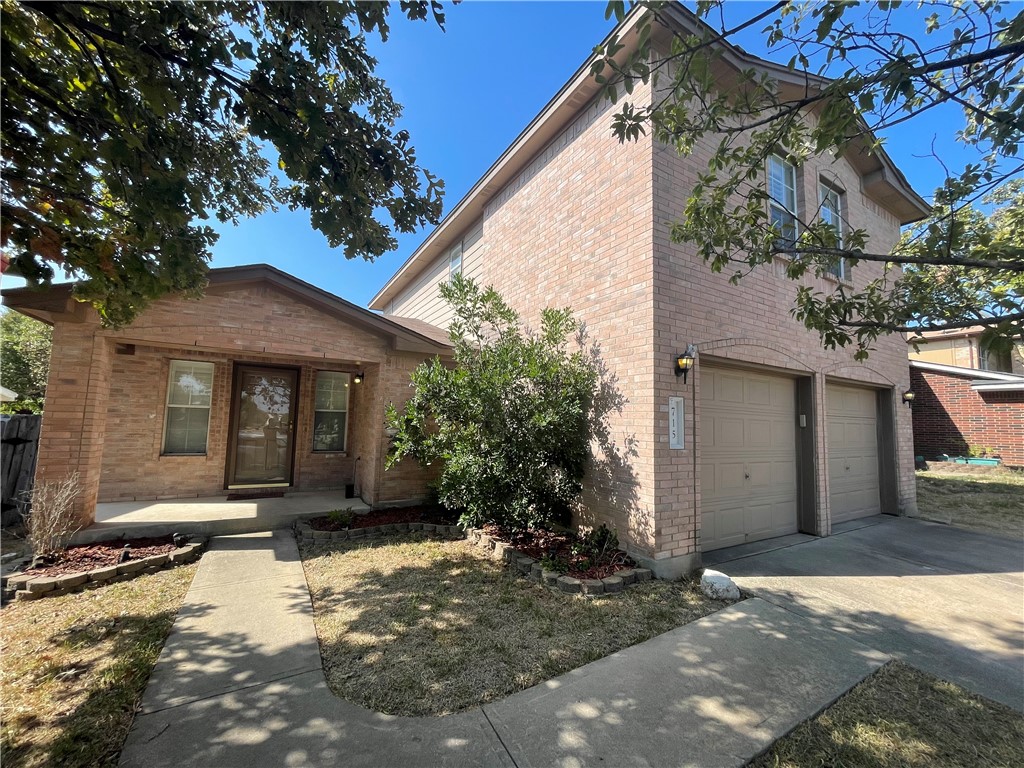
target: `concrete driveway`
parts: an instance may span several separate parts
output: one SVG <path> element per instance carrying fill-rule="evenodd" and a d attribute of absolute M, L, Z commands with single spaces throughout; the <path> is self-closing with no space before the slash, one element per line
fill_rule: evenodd
<path fill-rule="evenodd" d="M 919 668 L 1019 710 L 1024 710 L 1024 542 L 912 519 L 881 516 L 855 522 L 827 539 L 792 538 L 794 545 L 750 555 L 750 548 L 716 553 L 715 568 L 732 576 L 742 589 Z"/>

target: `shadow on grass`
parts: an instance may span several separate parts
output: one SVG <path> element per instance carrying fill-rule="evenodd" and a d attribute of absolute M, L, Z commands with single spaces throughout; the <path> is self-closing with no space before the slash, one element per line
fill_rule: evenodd
<path fill-rule="evenodd" d="M 316 612 L 324 667 L 330 685 L 337 695 L 376 711 L 409 716 L 444 715 L 489 703 L 725 607 L 727 603 L 705 599 L 691 583 L 658 582 L 636 586 L 622 593 L 591 599 L 560 594 L 520 577 L 499 562 L 486 559 L 467 542 L 432 541 L 413 535 L 358 545 L 318 546 L 306 549 L 307 573 Z M 362 568 L 347 567 L 337 558 L 359 558 Z"/>
<path fill-rule="evenodd" d="M 33 687 L 54 683 L 63 687 L 51 693 L 48 704 L 57 708 L 81 695 L 78 681 L 85 681 L 87 692 L 84 699 L 50 721 L 38 713 L 5 713 L 3 744 L 4 765 L 89 766 L 115 766 L 141 697 L 165 639 L 175 620 L 176 610 L 166 610 L 150 614 L 120 614 L 80 622 L 50 635 L 42 647 L 55 646 L 73 654 L 88 654 L 102 644 L 101 658 L 80 660 L 69 659 L 36 671 Z M 56 734 L 52 740 L 37 742 L 28 737 L 32 730 L 39 727 L 54 729 Z M 112 663 L 97 671 L 98 662 L 112 658 Z"/>

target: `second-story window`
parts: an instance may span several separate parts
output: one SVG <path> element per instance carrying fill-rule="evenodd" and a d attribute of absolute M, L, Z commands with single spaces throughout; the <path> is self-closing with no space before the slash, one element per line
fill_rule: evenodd
<path fill-rule="evenodd" d="M 820 217 L 823 222 L 834 230 L 835 236 L 835 243 L 830 245 L 839 248 L 843 246 L 842 193 L 822 183 L 820 187 Z M 847 279 L 847 265 L 845 259 L 839 256 L 826 271 L 841 281 Z"/>
<path fill-rule="evenodd" d="M 797 237 L 797 214 L 796 167 L 778 155 L 771 155 L 768 160 L 768 188 L 770 221 L 780 232 L 785 245 L 794 245 Z"/>
<path fill-rule="evenodd" d="M 461 240 L 449 250 L 449 279 L 462 272 L 462 265 L 463 245 Z"/>

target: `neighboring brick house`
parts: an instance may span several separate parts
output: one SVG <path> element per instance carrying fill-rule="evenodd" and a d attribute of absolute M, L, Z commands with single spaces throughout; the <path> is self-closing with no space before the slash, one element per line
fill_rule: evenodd
<path fill-rule="evenodd" d="M 384 473 L 384 413 L 388 401 L 403 402 L 409 393 L 409 374 L 420 361 L 449 351 L 444 334 L 424 323 L 385 319 L 266 265 L 210 270 L 207 294 L 200 301 L 169 297 L 154 302 L 128 328 L 104 330 L 94 309 L 73 299 L 67 283 L 40 292 L 24 288 L 3 291 L 7 306 L 54 326 L 53 347 L 35 482 L 60 479 L 77 469 L 82 487 L 77 510 L 82 522 L 92 522 L 97 501 L 222 496 L 228 489 L 279 487 L 299 491 L 342 489 L 349 485 L 369 504 L 398 503 L 422 498 L 427 475 L 412 461 Z"/>
<path fill-rule="evenodd" d="M 914 360 L 910 360 L 911 387 L 915 394 L 913 405 L 913 419 L 915 454 L 929 461 L 942 455 L 965 456 L 982 452 L 998 455 L 1006 466 L 1024 467 L 1024 376 Z"/>
<path fill-rule="evenodd" d="M 849 350 L 824 350 L 818 337 L 790 315 L 796 286 L 784 276 L 782 262 L 758 269 L 734 287 L 726 274 L 713 274 L 691 247 L 672 243 L 668 231 L 712 149 L 708 140 L 686 158 L 648 136 L 622 145 L 610 132 L 615 106 L 600 98 L 587 61 L 371 301 L 370 307 L 393 319 L 414 318 L 445 328 L 452 314 L 438 297 L 438 287 L 454 270 L 493 286 L 531 323 L 545 306 L 569 306 L 585 321 L 626 403 L 612 419 L 613 437 L 595 451 L 580 521 L 609 523 L 634 555 L 666 577 L 684 573 L 700 564 L 700 552 L 801 531 L 825 536 L 840 522 L 882 512 L 914 511 L 916 504 L 910 411 L 900 401 L 909 384 L 905 343 L 900 335 L 879 339 L 867 362 L 857 363 Z M 777 158 L 781 191 L 799 211 L 814 209 L 827 193 L 846 224 L 870 232 L 870 251 L 887 252 L 897 240 L 901 225 L 924 217 L 929 209 L 885 155 L 854 146 L 842 158 L 821 157 L 797 168 Z M 805 87 L 789 70 L 729 48 L 720 60 L 723 70 L 755 66 L 771 71 L 785 89 Z M 675 375 L 675 358 L 692 343 L 699 353 L 688 383 Z M 841 278 L 859 285 L 881 274 L 881 265 L 863 263 Z M 679 5 L 664 11 L 669 24 L 699 24 Z M 629 46 L 639 14 L 632 13 L 617 30 Z M 804 282 L 829 292 L 837 282 L 811 277 Z M 638 87 L 632 98 L 643 103 L 646 91 Z"/>

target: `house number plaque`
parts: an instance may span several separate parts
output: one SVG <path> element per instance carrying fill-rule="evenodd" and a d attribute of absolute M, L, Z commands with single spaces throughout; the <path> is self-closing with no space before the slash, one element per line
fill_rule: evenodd
<path fill-rule="evenodd" d="M 680 397 L 669 397 L 669 440 L 671 449 L 682 449 L 685 447 L 684 436 L 684 398 Z"/>

